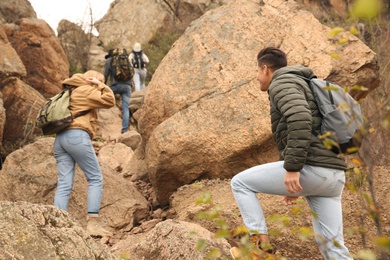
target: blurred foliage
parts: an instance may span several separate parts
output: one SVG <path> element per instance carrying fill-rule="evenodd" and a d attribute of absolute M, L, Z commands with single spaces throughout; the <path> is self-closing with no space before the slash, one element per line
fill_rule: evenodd
<path fill-rule="evenodd" d="M 376 19 L 380 16 L 380 11 L 382 10 L 383 6 L 382 1 L 380 0 L 355 0 L 355 1 L 352 6 L 351 13 L 351 17 L 355 19 L 359 19 L 368 21 Z"/>

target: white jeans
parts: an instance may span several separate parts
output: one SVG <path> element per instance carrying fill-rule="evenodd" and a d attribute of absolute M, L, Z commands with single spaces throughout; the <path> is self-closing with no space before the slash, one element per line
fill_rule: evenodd
<path fill-rule="evenodd" d="M 134 76 L 133 78 L 135 86 L 135 91 L 138 91 L 145 88 L 145 81 L 147 74 L 147 73 L 146 69 L 134 69 Z"/>
<path fill-rule="evenodd" d="M 304 196 L 310 207 L 318 217 L 312 217 L 313 229 L 319 236 L 316 240 L 322 255 L 326 259 L 353 259 L 350 255 L 348 250 L 344 244 L 341 199 L 345 181 L 345 173 L 341 170 L 305 165 L 300 172 L 300 183 L 302 187 L 302 191 L 296 194 L 292 194 L 287 191 L 284 182 L 284 178 L 286 171 L 283 167 L 284 161 L 278 161 L 253 167 L 242 172 L 233 177 L 231 181 L 231 185 L 233 193 L 241 213 L 244 223 L 251 233 L 268 234 L 263 210 L 255 193 L 262 193 L 286 196 Z M 332 241 L 336 240 L 340 246 L 336 247 Z"/>

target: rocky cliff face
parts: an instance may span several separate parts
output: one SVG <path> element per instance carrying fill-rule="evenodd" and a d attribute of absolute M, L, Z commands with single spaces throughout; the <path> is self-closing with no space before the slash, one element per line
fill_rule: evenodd
<path fill-rule="evenodd" d="M 150 0 L 115 0 L 111 5 L 106 15 L 94 24 L 99 32 L 99 37 L 105 46 L 118 47 L 122 47 L 131 50 L 135 42 L 147 43 L 157 31 L 176 31 L 183 32 L 191 22 L 197 19 L 207 11 L 232 1 L 230 0 L 223 0 L 219 1 L 205 0 L 201 1 L 187 0 L 184 1 L 178 0 L 158 1 Z"/>
<path fill-rule="evenodd" d="M 23 0 L 8 0 L 6 1 L 1 1 L 0 4 L 0 22 L 3 23 L 14 23 L 20 19 L 23 18 L 37 18 L 37 16 L 34 10 L 29 1 Z"/>

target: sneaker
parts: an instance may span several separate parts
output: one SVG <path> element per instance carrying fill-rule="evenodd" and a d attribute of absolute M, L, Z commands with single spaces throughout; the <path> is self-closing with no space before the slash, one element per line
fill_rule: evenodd
<path fill-rule="evenodd" d="M 113 233 L 107 230 L 101 226 L 99 217 L 90 217 L 88 221 L 87 228 L 87 232 L 90 236 L 99 237 L 109 237 L 113 236 Z"/>
<path fill-rule="evenodd" d="M 248 250 L 247 248 L 243 248 L 234 247 L 230 248 L 230 253 L 233 258 L 233 259 L 248 260 L 257 260 L 261 259 L 266 260 L 272 260 L 276 259 L 276 255 L 275 255 L 259 249 L 260 250 Z"/>
<path fill-rule="evenodd" d="M 272 244 L 264 242 L 260 242 L 258 245 L 258 248 L 263 251 L 270 254 L 275 254 L 276 252 L 276 246 Z"/>
<path fill-rule="evenodd" d="M 251 239 L 253 244 L 262 251 L 263 251 L 270 254 L 275 254 L 276 252 L 276 246 L 268 242 L 261 242 L 259 236 L 255 235 L 251 235 Z"/>

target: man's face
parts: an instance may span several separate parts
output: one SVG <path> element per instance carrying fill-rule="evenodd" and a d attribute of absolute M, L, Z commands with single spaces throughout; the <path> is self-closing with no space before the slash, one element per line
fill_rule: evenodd
<path fill-rule="evenodd" d="M 272 78 L 272 74 L 273 74 L 269 68 L 265 65 L 261 65 L 257 67 L 257 79 L 259 82 L 261 91 L 267 91 L 270 85 L 270 82 Z"/>

